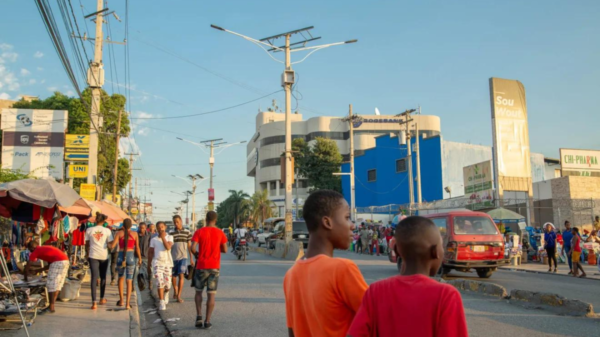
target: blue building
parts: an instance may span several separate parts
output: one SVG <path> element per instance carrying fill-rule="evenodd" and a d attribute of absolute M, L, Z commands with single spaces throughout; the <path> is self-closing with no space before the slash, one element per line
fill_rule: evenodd
<path fill-rule="evenodd" d="M 383 206 L 394 204 L 409 204 L 409 198 L 407 154 L 407 145 L 401 145 L 396 134 L 391 133 L 377 137 L 375 147 L 364 151 L 364 154 L 355 156 L 355 185 L 356 207 Z M 423 203 L 464 195 L 463 178 L 463 167 L 492 159 L 492 147 L 444 141 L 440 134 L 426 138 L 420 137 L 421 186 Z M 531 153 L 531 157 L 533 182 L 544 180 L 545 163 L 543 155 Z M 347 175 L 342 177 L 342 187 L 344 196 L 350 204 L 350 179 Z M 342 166 L 342 172 L 350 172 L 350 164 L 345 162 Z M 416 157 L 413 152 L 413 175 L 416 175 Z M 417 190 L 415 181 L 414 200 L 417 201 Z M 416 137 L 411 139 L 414 152 Z M 449 189 L 451 193 L 445 192 L 445 187 Z"/>

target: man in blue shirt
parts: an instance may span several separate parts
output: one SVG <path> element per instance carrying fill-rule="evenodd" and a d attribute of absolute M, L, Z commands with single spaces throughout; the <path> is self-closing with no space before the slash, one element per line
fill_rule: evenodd
<path fill-rule="evenodd" d="M 570 271 L 569 270 L 569 275 L 572 274 L 572 264 L 571 255 L 569 254 L 572 248 L 571 247 L 571 240 L 573 236 L 571 232 L 571 225 L 569 221 L 565 221 L 565 229 L 562 235 L 563 240 L 564 244 L 563 243 L 562 253 L 566 254 L 569 267 Z"/>

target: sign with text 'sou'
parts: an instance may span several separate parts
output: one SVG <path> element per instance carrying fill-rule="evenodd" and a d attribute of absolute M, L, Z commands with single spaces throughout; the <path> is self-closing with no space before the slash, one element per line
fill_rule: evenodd
<path fill-rule="evenodd" d="M 2 169 L 17 170 L 35 177 L 42 178 L 52 177 L 58 180 L 62 180 L 64 176 L 64 134 L 67 127 L 68 115 L 67 110 L 7 109 L 2 109 L 1 120 L 1 126 L 3 135 L 2 144 Z"/>
<path fill-rule="evenodd" d="M 525 89 L 522 83 L 516 80 L 510 80 L 498 78 L 489 78 L 492 116 L 493 146 L 494 155 L 495 173 L 499 190 L 516 191 L 531 191 L 531 164 Z"/>
<path fill-rule="evenodd" d="M 596 150 L 567 149 L 561 148 L 560 151 L 560 159 L 562 176 L 581 176 L 600 177 L 600 151 Z"/>

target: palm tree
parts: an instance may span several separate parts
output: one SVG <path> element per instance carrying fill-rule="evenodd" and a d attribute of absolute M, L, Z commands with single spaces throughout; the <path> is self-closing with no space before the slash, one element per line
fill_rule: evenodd
<path fill-rule="evenodd" d="M 233 215 L 234 226 L 238 227 L 237 226 L 239 222 L 239 218 L 242 214 L 244 209 L 247 205 L 246 201 L 250 196 L 242 190 L 237 191 L 233 190 L 229 190 L 230 194 L 228 198 L 230 203 L 231 211 Z"/>
<path fill-rule="evenodd" d="M 251 200 L 252 204 L 252 208 L 253 214 L 252 213 L 253 220 L 261 224 L 267 219 L 273 216 L 273 210 L 272 208 L 275 204 L 269 198 L 268 191 L 269 190 L 265 189 L 260 191 L 256 191 L 253 195 Z"/>

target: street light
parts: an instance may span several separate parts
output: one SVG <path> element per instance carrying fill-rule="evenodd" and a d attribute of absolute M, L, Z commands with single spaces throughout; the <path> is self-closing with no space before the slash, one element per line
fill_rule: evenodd
<path fill-rule="evenodd" d="M 246 143 L 246 141 L 242 141 L 228 144 L 220 139 L 215 139 L 199 142 L 201 143 L 194 142 L 180 137 L 176 137 L 176 139 L 192 144 L 200 148 L 202 152 L 206 153 L 204 148 L 210 148 L 210 156 L 209 160 L 210 172 L 210 184 L 209 188 L 213 193 L 212 195 L 209 194 L 209 210 L 213 210 L 213 203 L 210 196 L 214 199 L 213 182 L 214 174 L 213 176 L 214 162 L 214 149 L 217 148 L 222 149 L 216 153 L 218 154 L 222 153 L 226 148 L 241 144 Z"/>
<path fill-rule="evenodd" d="M 184 180 L 189 184 L 191 179 L 192 191 L 192 223 L 195 227 L 196 220 L 195 213 L 195 201 L 196 189 L 197 185 L 196 184 L 196 180 L 200 180 L 200 182 L 201 182 L 206 179 L 202 175 L 198 174 L 191 174 L 186 177 L 190 179 L 190 180 L 186 179 L 186 178 L 174 175 L 171 176 Z"/>
<path fill-rule="evenodd" d="M 355 190 L 353 189 L 351 189 L 351 216 L 353 221 L 356 221 L 355 202 Z M 350 176 L 351 181 L 353 186 L 354 175 L 353 173 L 332 173 L 333 176 Z"/>

